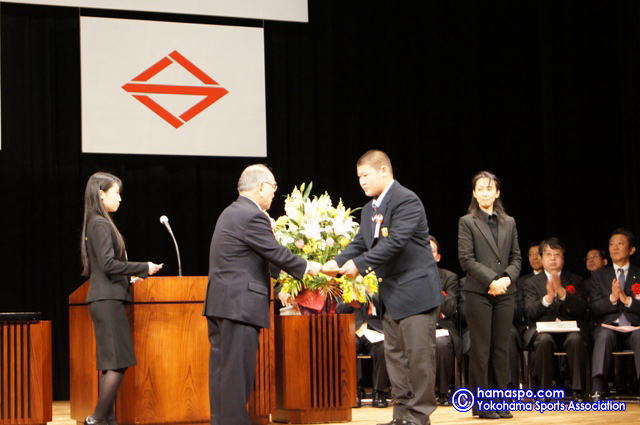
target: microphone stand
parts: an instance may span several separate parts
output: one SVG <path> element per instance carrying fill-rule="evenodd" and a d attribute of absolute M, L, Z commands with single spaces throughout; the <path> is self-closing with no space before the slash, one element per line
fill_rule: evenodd
<path fill-rule="evenodd" d="M 162 224 L 166 227 L 172 238 L 175 248 L 177 256 L 178 266 L 178 276 L 182 278 L 182 274 L 181 259 L 178 244 L 167 219 L 166 221 L 161 221 Z"/>

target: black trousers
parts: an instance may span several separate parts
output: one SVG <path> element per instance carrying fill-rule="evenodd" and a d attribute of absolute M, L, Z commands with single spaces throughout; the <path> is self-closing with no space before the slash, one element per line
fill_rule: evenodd
<path fill-rule="evenodd" d="M 436 377 L 438 393 L 445 395 L 448 391 L 453 389 L 454 379 L 454 360 L 455 356 L 453 344 L 450 336 L 442 336 L 436 338 Z"/>
<path fill-rule="evenodd" d="M 363 336 L 356 339 L 356 350 L 357 354 L 366 354 L 371 355 L 373 364 L 372 377 L 372 386 L 375 391 L 386 391 L 389 385 L 389 380 L 385 363 L 384 348 L 384 341 L 373 343 L 368 340 Z M 357 362 L 357 372 L 358 386 L 363 387 L 362 381 L 363 381 L 361 362 Z"/>
<path fill-rule="evenodd" d="M 563 351 L 567 354 L 566 358 L 571 376 L 571 386 L 572 390 L 580 391 L 586 388 L 585 382 L 587 351 L 585 343 L 580 332 L 572 332 L 568 333 L 540 333 L 536 335 L 533 344 L 533 356 L 532 360 L 533 370 L 533 376 L 540 389 L 547 389 L 552 388 L 552 384 L 556 362 L 554 356 L 554 352 L 559 351 Z"/>
<path fill-rule="evenodd" d="M 425 313 L 410 316 L 400 320 L 393 320 L 387 312 L 383 317 L 383 328 L 385 336 L 384 344 L 387 369 L 392 388 L 392 396 L 395 401 L 393 419 L 403 419 L 418 425 L 425 425 L 430 423 L 429 416 L 435 410 L 437 403 L 434 390 L 435 382 L 435 365 L 436 339 L 435 332 L 439 311 L 439 306 Z"/>
<path fill-rule="evenodd" d="M 606 380 L 612 358 L 611 353 L 618 348 L 631 348 L 635 353 L 634 357 L 636 372 L 636 377 L 640 380 L 640 329 L 629 333 L 622 333 L 599 326 L 594 331 L 594 344 L 592 358 L 592 377 L 602 376 Z"/>
<path fill-rule="evenodd" d="M 209 334 L 210 349 L 209 370 L 209 386 L 211 421 L 211 425 L 250 425 L 251 421 L 246 407 L 254 384 L 256 361 L 256 356 L 259 340 L 259 328 L 246 324 L 226 319 L 207 317 Z"/>
<path fill-rule="evenodd" d="M 508 383 L 508 370 L 509 339 L 514 309 L 514 296 L 510 295 L 495 296 L 465 291 L 465 316 L 469 331 L 471 342 L 469 365 L 469 383 L 471 391 L 475 392 L 476 386 L 485 389 L 495 387 L 505 389 Z"/>
<path fill-rule="evenodd" d="M 508 384 L 509 388 L 519 388 L 520 380 L 520 362 L 522 350 L 521 338 L 520 333 L 515 326 L 511 326 L 509 338 L 509 368 Z"/>

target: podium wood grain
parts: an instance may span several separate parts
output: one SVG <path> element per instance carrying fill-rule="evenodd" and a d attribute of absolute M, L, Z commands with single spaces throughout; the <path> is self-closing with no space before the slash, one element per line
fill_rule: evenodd
<path fill-rule="evenodd" d="M 274 422 L 302 424 L 351 421 L 352 407 L 355 403 L 356 385 L 355 318 L 353 314 L 329 314 L 327 315 L 293 316 L 276 316 L 275 338 L 276 342 L 276 408 L 273 414 Z"/>
<path fill-rule="evenodd" d="M 122 425 L 166 423 L 164 424 L 187 424 L 210 423 L 208 382 L 209 360 L 209 349 L 207 322 L 202 312 L 207 282 L 207 277 L 152 277 L 135 283 L 132 288 L 133 304 L 127 305 L 127 311 L 131 325 L 137 364 L 126 372 L 116 403 L 116 420 Z M 92 325 L 85 300 L 88 287 L 88 281 L 70 296 L 71 392 L 71 417 L 79 422 L 92 412 L 97 398 L 98 373 L 95 368 L 95 345 Z M 268 423 L 270 413 L 274 405 L 274 366 L 273 333 L 263 329 L 260 335 L 260 348 L 257 358 L 256 385 L 249 408 L 255 424 Z"/>

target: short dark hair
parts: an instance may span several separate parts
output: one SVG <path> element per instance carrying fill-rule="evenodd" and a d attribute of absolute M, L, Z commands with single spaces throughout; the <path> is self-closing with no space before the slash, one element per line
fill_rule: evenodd
<path fill-rule="evenodd" d="M 549 237 L 541 242 L 539 245 L 539 252 L 541 256 L 542 256 L 544 248 L 548 247 L 552 249 L 559 249 L 562 251 L 563 255 L 566 254 L 566 249 L 564 245 L 560 240 L 559 238 L 555 237 Z"/>
<path fill-rule="evenodd" d="M 379 170 L 383 166 L 387 166 L 391 174 L 393 174 L 393 170 L 389 156 L 383 151 L 374 149 L 375 150 L 370 150 L 363 154 L 358 160 L 356 166 L 365 165 L 370 165 L 373 169 Z"/>
<path fill-rule="evenodd" d="M 634 234 L 628 229 L 621 227 L 619 227 L 614 230 L 610 235 L 610 239 L 615 235 L 623 235 L 627 238 L 630 247 L 636 247 L 636 242 Z"/>
<path fill-rule="evenodd" d="M 539 248 L 542 242 L 543 241 L 540 241 L 536 242 L 531 242 L 529 245 L 528 249 L 534 248 Z"/>
<path fill-rule="evenodd" d="M 596 248 L 592 248 L 587 251 L 587 255 L 590 251 L 596 251 L 598 254 L 602 259 L 606 259 L 606 253 L 604 249 Z"/>
<path fill-rule="evenodd" d="M 440 253 L 440 245 L 436 238 L 432 235 L 429 236 L 429 240 L 430 242 L 433 241 L 435 243 L 438 253 Z"/>

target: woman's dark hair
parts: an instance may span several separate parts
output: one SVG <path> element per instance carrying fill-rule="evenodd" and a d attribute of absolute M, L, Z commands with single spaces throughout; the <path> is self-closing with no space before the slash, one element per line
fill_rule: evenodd
<path fill-rule="evenodd" d="M 82 276 L 90 276 L 90 266 L 87 253 L 86 238 L 87 225 L 91 218 L 97 215 L 106 219 L 111 226 L 117 240 L 117 247 L 116 254 L 119 259 L 125 260 L 125 244 L 122 236 L 111 218 L 109 213 L 105 210 L 103 203 L 100 197 L 100 190 L 107 192 L 115 183 L 122 189 L 122 183 L 119 178 L 111 174 L 104 172 L 95 172 L 89 179 L 85 188 L 84 203 L 84 212 L 80 247 L 82 266 Z"/>
<path fill-rule="evenodd" d="M 500 181 L 495 174 L 488 171 L 481 171 L 472 178 L 472 192 L 473 192 L 477 183 L 480 179 L 486 178 L 493 182 L 498 192 L 501 186 Z M 494 203 L 493 208 L 494 213 L 495 213 L 500 221 L 502 221 L 506 218 L 507 214 L 500 198 L 497 198 Z M 479 205 L 472 193 L 471 200 L 468 209 L 468 213 L 478 217 L 481 210 Z"/>

